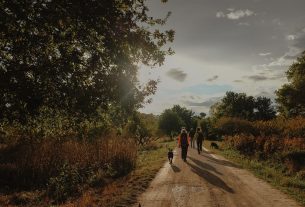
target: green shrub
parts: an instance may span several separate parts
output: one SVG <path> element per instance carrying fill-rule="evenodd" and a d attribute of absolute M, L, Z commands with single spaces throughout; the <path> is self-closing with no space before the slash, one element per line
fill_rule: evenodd
<path fill-rule="evenodd" d="M 108 164 L 107 165 L 107 174 L 112 177 L 115 178 L 126 175 L 128 173 L 135 167 L 135 162 L 132 160 L 131 160 L 124 156 L 117 155 L 112 158 L 110 163 Z"/>
<path fill-rule="evenodd" d="M 92 187 L 103 186 L 105 184 L 105 180 L 104 179 L 106 176 L 106 174 L 104 170 L 100 169 L 96 170 L 98 171 L 91 171 L 89 176 L 88 177 L 87 181 L 88 185 Z"/>
<path fill-rule="evenodd" d="M 257 133 L 254 126 L 253 126 L 252 122 L 245 120 L 237 118 L 227 117 L 222 117 L 224 118 L 220 118 L 216 123 L 215 126 L 220 134 L 223 135 L 234 135 L 239 134 L 256 135 Z"/>
<path fill-rule="evenodd" d="M 298 178 L 304 181 L 305 181 L 305 170 L 302 170 L 298 172 L 296 176 Z"/>
<path fill-rule="evenodd" d="M 286 152 L 283 156 L 284 162 L 286 166 L 291 173 L 299 172 L 301 170 L 305 169 L 305 151 L 293 151 L 289 152 Z"/>
<path fill-rule="evenodd" d="M 80 193 L 80 184 L 82 181 L 82 179 L 77 169 L 77 168 L 67 164 L 64 164 L 60 171 L 59 175 L 55 177 L 50 178 L 47 187 L 47 192 L 50 197 L 54 199 L 56 203 L 66 201 L 69 197 L 74 196 Z"/>

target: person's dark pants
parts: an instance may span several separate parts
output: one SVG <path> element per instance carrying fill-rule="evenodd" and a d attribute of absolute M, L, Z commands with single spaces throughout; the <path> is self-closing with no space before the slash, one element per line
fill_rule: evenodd
<path fill-rule="evenodd" d="M 193 148 L 195 147 L 194 144 L 195 146 L 194 142 L 194 138 L 191 137 L 191 148 Z"/>
<path fill-rule="evenodd" d="M 188 146 L 181 146 L 181 155 L 183 160 L 186 161 L 187 155 Z"/>
<path fill-rule="evenodd" d="M 202 153 L 202 143 L 203 141 L 202 140 L 198 140 L 197 143 L 197 147 L 198 153 L 199 155 L 201 151 Z"/>

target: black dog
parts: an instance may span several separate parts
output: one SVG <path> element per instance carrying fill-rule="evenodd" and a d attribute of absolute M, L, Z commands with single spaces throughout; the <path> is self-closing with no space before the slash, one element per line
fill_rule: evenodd
<path fill-rule="evenodd" d="M 210 147 L 215 149 L 219 149 L 219 145 L 218 147 L 217 143 L 213 142 L 211 142 Z"/>
<path fill-rule="evenodd" d="M 170 164 L 172 164 L 173 157 L 173 153 L 172 149 L 169 148 L 168 155 L 168 159 Z"/>

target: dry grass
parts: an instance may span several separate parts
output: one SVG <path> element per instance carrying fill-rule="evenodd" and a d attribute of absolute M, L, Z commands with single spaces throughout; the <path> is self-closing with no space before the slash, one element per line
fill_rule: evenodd
<path fill-rule="evenodd" d="M 228 136 L 243 134 L 266 137 L 275 137 L 273 136 L 290 138 L 299 137 L 305 138 L 305 117 L 296 117 L 288 119 L 282 118 L 284 117 L 279 117 L 275 119 L 267 121 L 250 121 L 238 118 L 230 117 L 222 117 L 216 122 L 215 127 L 220 134 L 225 135 L 230 135 Z"/>
<path fill-rule="evenodd" d="M 137 198 L 141 193 L 145 191 L 151 181 L 162 166 L 167 158 L 167 153 L 168 147 L 174 148 L 176 143 L 172 141 L 167 143 L 161 142 L 153 144 L 153 148 L 146 150 L 141 150 L 137 159 L 137 164 L 135 170 L 130 173 L 129 175 L 122 178 L 117 179 L 113 182 L 102 188 L 91 189 L 84 194 L 76 201 L 67 205 L 63 205 L 62 207 L 93 207 L 97 206 L 101 207 L 124 206 L 129 206 L 135 203 Z M 156 149 L 156 144 L 158 146 Z"/>
<path fill-rule="evenodd" d="M 0 178 L 1 192 L 4 196 L 0 198 L 0 202 L 6 196 L 11 198 L 11 204 L 14 204 L 19 191 L 31 191 L 35 189 L 42 191 L 47 190 L 48 197 L 50 197 L 49 202 L 63 202 L 71 196 L 76 196 L 80 194 L 87 185 L 92 185 L 97 184 L 102 185 L 108 182 L 107 180 L 116 178 L 127 174 L 135 167 L 137 154 L 137 147 L 133 140 L 113 137 L 104 138 L 94 142 L 78 141 L 53 141 L 46 139 L 45 141 L 32 143 L 21 143 L 4 147 L 0 151 Z M 37 202 L 29 200 L 25 203 Z"/>
<path fill-rule="evenodd" d="M 168 147 L 174 148 L 174 142 L 154 142 L 139 150 L 132 140 L 115 138 L 114 137 L 93 142 L 89 142 L 67 141 L 63 142 L 46 140 L 38 143 L 19 144 L 3 147 L 0 152 L 1 156 L 0 169 L 1 176 L 0 179 L 1 185 L 0 206 L 43 206 L 62 203 L 63 207 L 123 206 L 127 206 L 135 202 L 138 195 L 145 190 L 167 158 L 167 151 Z M 62 198 L 61 195 L 67 195 Z M 129 172 L 135 167 L 133 171 Z"/>

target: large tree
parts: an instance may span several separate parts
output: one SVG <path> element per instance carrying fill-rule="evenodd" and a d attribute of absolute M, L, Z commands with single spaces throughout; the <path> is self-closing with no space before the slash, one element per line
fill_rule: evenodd
<path fill-rule="evenodd" d="M 174 105 L 171 110 L 177 114 L 184 123 L 186 128 L 189 130 L 190 128 L 194 127 L 194 124 L 196 127 L 196 122 L 195 124 L 193 123 L 197 121 L 195 120 L 194 119 L 194 112 L 192 110 L 188 110 L 188 109 L 179 105 Z"/>
<path fill-rule="evenodd" d="M 258 97 L 256 98 L 252 96 L 248 96 L 244 93 L 237 93 L 230 91 L 225 95 L 220 102 L 218 102 L 212 106 L 210 110 L 211 116 L 215 118 L 226 117 L 236 117 L 249 120 L 267 120 L 271 119 L 275 117 L 275 112 L 270 99 L 265 97 Z"/>
<path fill-rule="evenodd" d="M 254 97 L 252 96 L 248 96 L 244 93 L 237 93 L 230 91 L 226 93 L 226 94 L 222 99 L 220 103 L 217 107 L 215 116 L 218 117 L 226 116 L 233 117 L 238 117 L 246 119 L 249 119 L 254 117 L 254 110 L 253 112 L 254 106 Z"/>
<path fill-rule="evenodd" d="M 159 118 L 159 129 L 164 133 L 167 135 L 171 136 L 174 134 L 178 134 L 181 129 L 181 127 L 185 126 L 185 124 L 178 114 L 170 109 L 167 109 L 163 111 Z"/>
<path fill-rule="evenodd" d="M 144 0 L 64 0 L 60 1 L 52 0 L 31 0 L 27 1 L 7 0 L 0 0 L 0 118 L 23 119 L 27 114 L 33 115 L 43 106 L 55 109 L 59 108 L 73 114 L 87 114 L 94 113 L 97 109 L 106 110 L 110 107 L 118 107 L 126 112 L 131 111 L 141 106 L 147 95 L 154 93 L 156 89 L 156 81 L 151 80 L 146 85 L 140 85 L 137 79 L 138 65 L 142 64 L 150 66 L 161 65 L 164 61 L 165 56 L 172 53 L 172 49 L 163 47 L 169 41 L 173 41 L 174 32 L 170 30 L 161 31 L 158 26 L 165 24 L 168 15 L 163 19 L 156 19 L 148 15 L 148 9 Z"/>
<path fill-rule="evenodd" d="M 181 129 L 181 127 L 186 127 L 187 130 L 190 130 L 192 128 L 196 128 L 197 126 L 198 119 L 195 115 L 194 117 L 194 112 L 186 108 L 179 105 L 174 105 L 172 108 L 164 110 L 159 119 L 159 129 L 163 132 L 168 135 L 172 135 L 174 133 L 179 133 Z"/>
<path fill-rule="evenodd" d="M 305 51 L 298 57 L 296 62 L 291 65 L 286 73 L 289 83 L 285 84 L 278 90 L 276 92 L 277 97 L 276 100 L 278 104 L 278 108 L 279 112 L 285 116 L 290 117 L 300 115 L 305 116 L 305 61 Z"/>
<path fill-rule="evenodd" d="M 270 98 L 258 96 L 255 100 L 254 117 L 255 120 L 269 120 L 275 118 L 276 114 L 276 112 L 272 104 L 272 102 Z"/>

